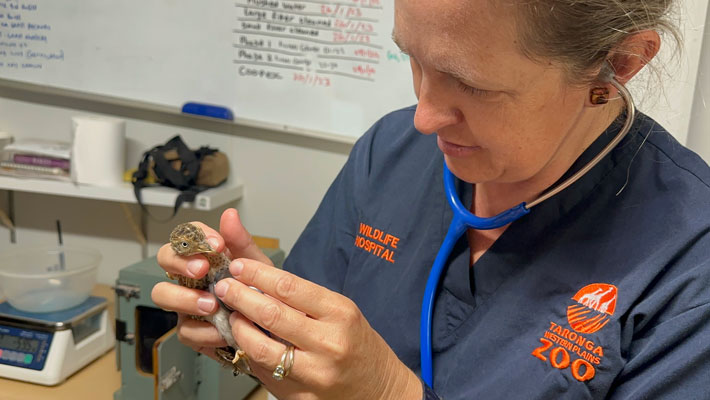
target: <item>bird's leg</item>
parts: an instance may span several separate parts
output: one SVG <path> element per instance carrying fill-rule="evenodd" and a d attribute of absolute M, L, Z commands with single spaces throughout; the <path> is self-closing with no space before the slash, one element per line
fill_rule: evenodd
<path fill-rule="evenodd" d="M 243 373 L 248 375 L 253 376 L 253 372 L 249 363 L 249 358 L 243 350 L 236 350 L 235 356 L 232 362 L 235 369 Z"/>
<path fill-rule="evenodd" d="M 232 361 L 232 364 L 236 364 L 241 358 L 247 359 L 246 354 L 243 350 L 239 349 L 241 350 L 236 350 L 235 353 L 234 357 Z"/>

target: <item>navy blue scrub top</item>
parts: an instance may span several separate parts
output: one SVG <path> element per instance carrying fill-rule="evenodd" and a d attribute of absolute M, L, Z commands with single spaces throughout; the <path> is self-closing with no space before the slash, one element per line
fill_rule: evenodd
<path fill-rule="evenodd" d="M 436 298 L 433 323 L 434 391 L 445 399 L 493 399 L 710 398 L 710 168 L 695 154 L 685 148 L 650 118 L 640 113 L 627 136 L 603 161 L 565 191 L 533 208 L 530 213 L 512 224 L 471 268 L 469 264 L 470 251 L 465 235 L 455 246 Z M 427 277 L 452 216 L 444 194 L 442 178 L 443 155 L 437 147 L 435 135 L 422 135 L 413 127 L 414 106 L 391 113 L 376 123 L 355 145 L 348 160 L 289 255 L 284 268 L 353 299 L 367 319 L 408 367 L 420 374 L 419 327 L 421 304 Z M 575 172 L 597 154 L 617 133 L 623 121 L 612 124 L 580 157 L 567 174 Z M 459 196 L 470 207 L 473 185 L 459 182 Z"/>

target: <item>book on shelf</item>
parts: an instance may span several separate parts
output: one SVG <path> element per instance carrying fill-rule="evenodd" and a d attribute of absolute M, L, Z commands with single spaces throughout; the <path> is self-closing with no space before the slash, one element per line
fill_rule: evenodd
<path fill-rule="evenodd" d="M 70 180 L 70 172 L 64 169 L 56 167 L 49 167 L 16 163 L 7 161 L 2 161 L 0 164 L 0 175 L 4 175 L 29 178 L 40 178 L 56 180 L 63 180 L 67 181 Z"/>
<path fill-rule="evenodd" d="M 15 164 L 19 164 L 39 166 L 56 168 L 60 168 L 66 170 L 70 170 L 70 160 L 31 154 L 25 154 L 17 153 L 12 155 L 12 159 Z"/>

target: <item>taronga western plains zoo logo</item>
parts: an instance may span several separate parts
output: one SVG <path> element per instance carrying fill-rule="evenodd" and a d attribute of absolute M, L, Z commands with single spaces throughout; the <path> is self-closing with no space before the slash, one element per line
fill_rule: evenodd
<path fill-rule="evenodd" d="M 609 322 L 614 313 L 617 302 L 617 289 L 614 285 L 598 283 L 585 286 L 581 289 L 570 299 L 574 301 L 567 308 L 567 321 L 569 328 L 565 327 L 564 323 L 550 321 L 549 326 L 539 339 L 541 345 L 534 349 L 531 354 L 539 360 L 560 370 L 567 371 L 578 381 L 583 382 L 593 379 L 596 374 L 597 367 L 604 361 L 604 347 L 593 337 L 587 336 L 600 330 Z"/>
<path fill-rule="evenodd" d="M 607 284 L 591 284 L 578 291 L 573 298 L 578 304 L 570 305 L 567 309 L 567 316 L 568 322 L 571 328 L 580 333 L 584 333 L 588 334 L 596 332 L 605 326 L 609 321 L 615 310 L 617 298 L 617 287 Z"/>

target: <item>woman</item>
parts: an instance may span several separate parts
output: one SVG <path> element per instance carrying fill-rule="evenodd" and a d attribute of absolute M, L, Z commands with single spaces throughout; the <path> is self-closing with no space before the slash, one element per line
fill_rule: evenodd
<path fill-rule="evenodd" d="M 472 398 L 693 398 L 706 397 L 710 355 L 710 208 L 710 170 L 698 157 L 675 142 L 665 130 L 643 114 L 637 115 L 625 139 L 580 179 L 511 224 L 492 230 L 471 229 L 456 243 L 437 292 L 433 321 L 433 389 L 420 381 L 419 317 L 427 276 L 452 216 L 442 186 L 443 161 L 458 179 L 459 197 L 472 212 L 486 218 L 538 197 L 585 166 L 617 136 L 630 113 L 613 80 L 624 86 L 657 54 L 671 0 L 584 1 L 397 0 L 393 39 L 410 57 L 418 106 L 388 114 L 362 137 L 289 256 L 283 272 L 272 267 L 251 241 L 234 210 L 224 212 L 219 232 L 204 227 L 218 249 L 227 249 L 235 259 L 230 270 L 234 277 L 218 283 L 216 292 L 233 310 L 233 335 L 249 358 L 255 375 L 279 398 L 367 399 Z M 152 293 L 157 305 L 182 313 L 206 315 L 218 307 L 210 295 L 161 282 Z M 224 343 L 211 326 L 193 320 L 181 319 L 180 340 L 207 354 Z M 204 258 L 182 259 L 165 246 L 158 253 L 158 263 L 169 272 L 201 277 L 207 268 Z M 279 381 L 276 366 L 292 354 L 276 336 L 294 344 L 293 364 L 286 362 L 287 377 Z M 254 323 L 272 332 L 268 337 Z"/>

